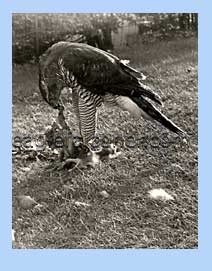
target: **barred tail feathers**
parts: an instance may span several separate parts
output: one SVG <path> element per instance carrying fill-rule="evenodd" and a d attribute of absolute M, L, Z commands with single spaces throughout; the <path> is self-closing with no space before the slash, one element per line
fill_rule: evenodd
<path fill-rule="evenodd" d="M 185 132 L 181 129 L 169 119 L 162 113 L 152 104 L 144 98 L 141 96 L 139 97 L 133 97 L 131 98 L 136 105 L 143 111 L 152 119 L 160 123 L 168 129 L 173 132 L 180 135 L 185 135 Z"/>
<path fill-rule="evenodd" d="M 137 118 L 143 117 L 144 118 L 148 120 L 154 121 L 154 120 L 160 123 L 168 129 L 176 134 L 185 135 L 185 132 L 182 130 L 170 120 L 163 114 L 152 104 L 144 98 L 142 96 L 138 97 L 134 97 L 130 98 L 125 96 L 118 96 L 116 99 L 117 105 L 124 110 L 126 110 L 131 113 L 131 114 Z"/>

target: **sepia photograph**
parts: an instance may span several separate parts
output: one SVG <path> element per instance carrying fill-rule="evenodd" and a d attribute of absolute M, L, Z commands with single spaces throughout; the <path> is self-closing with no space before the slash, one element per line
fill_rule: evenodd
<path fill-rule="evenodd" d="M 13 249 L 175 249 L 198 249 L 198 13 L 12 13 L 12 245 Z"/>

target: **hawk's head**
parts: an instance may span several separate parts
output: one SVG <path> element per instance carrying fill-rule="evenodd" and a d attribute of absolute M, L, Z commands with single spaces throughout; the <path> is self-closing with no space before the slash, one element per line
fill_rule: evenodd
<path fill-rule="evenodd" d="M 61 92 L 61 88 L 55 83 L 49 84 L 47 85 L 45 81 L 46 80 L 40 79 L 39 84 L 40 91 L 44 100 L 51 106 L 55 109 L 60 109 L 60 105 L 59 100 Z"/>

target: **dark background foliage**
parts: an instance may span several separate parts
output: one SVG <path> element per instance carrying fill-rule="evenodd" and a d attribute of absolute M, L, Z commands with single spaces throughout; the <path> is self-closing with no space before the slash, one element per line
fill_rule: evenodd
<path fill-rule="evenodd" d="M 190 36 L 195 34 L 197 30 L 197 14 L 187 13 L 181 13 L 177 14 L 173 13 L 168 14 L 162 13 L 155 14 L 129 13 L 114 14 L 114 13 L 82 14 L 76 13 L 58 14 L 31 14 L 13 14 L 13 63 L 20 63 L 34 62 L 38 60 L 39 55 L 43 53 L 49 46 L 58 41 L 65 40 L 81 42 L 85 42 L 93 46 L 106 50 L 114 50 L 114 40 L 119 40 L 119 46 L 124 45 L 130 46 L 138 36 L 144 42 L 153 42 L 158 39 L 170 39 L 176 36 Z"/>

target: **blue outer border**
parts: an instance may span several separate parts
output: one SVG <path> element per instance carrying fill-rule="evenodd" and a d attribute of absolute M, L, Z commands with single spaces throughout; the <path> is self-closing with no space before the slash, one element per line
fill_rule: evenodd
<path fill-rule="evenodd" d="M 14 1 L 0 1 L 0 20 L 1 33 L 0 50 L 0 80 L 1 84 L 0 99 L 0 114 L 1 126 L 0 139 L 2 144 L 1 148 L 0 175 L 1 173 L 0 184 L 0 249 L 1 265 L 4 270 L 59 270 L 65 268 L 72 270 L 140 270 L 144 269 L 151 270 L 210 270 L 211 263 L 209 256 L 211 253 L 212 236 L 211 209 L 212 198 L 210 194 L 212 186 L 212 176 L 210 168 L 211 160 L 211 156 L 209 150 L 212 150 L 210 138 L 211 126 L 211 111 L 212 91 L 211 87 L 212 39 L 211 23 L 212 13 L 209 3 L 205 1 L 185 0 L 172 1 L 168 0 L 164 1 L 155 0 L 141 1 L 132 1 L 124 2 L 111 0 L 103 1 L 98 0 L 94 1 L 68 1 L 62 0 L 53 2 L 49 0 L 41 1 L 40 0 L 34 1 L 12 0 Z M 11 12 L 110 12 L 199 12 L 199 249 L 193 250 L 151 250 L 147 249 L 133 250 L 40 250 L 11 250 L 11 116 L 11 93 L 12 89 L 11 70 Z"/>

